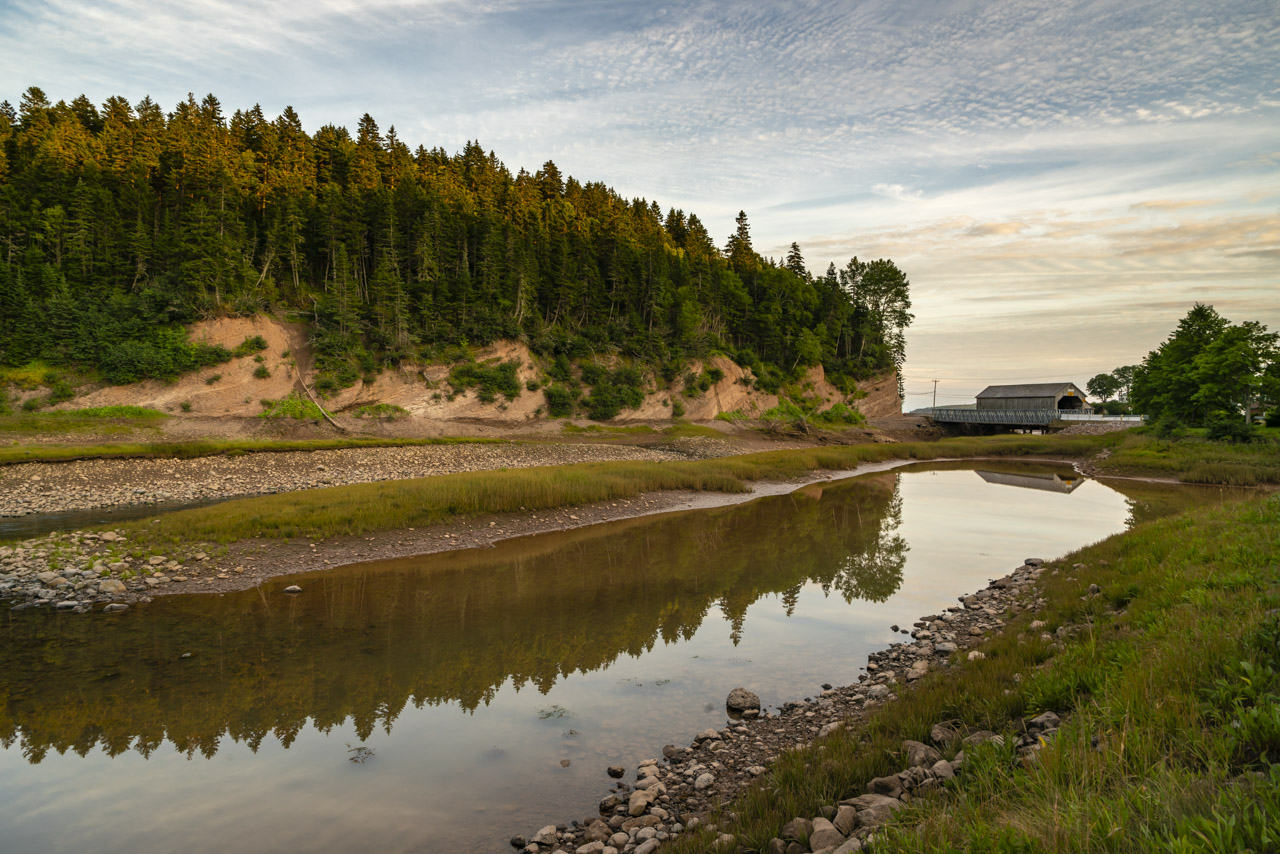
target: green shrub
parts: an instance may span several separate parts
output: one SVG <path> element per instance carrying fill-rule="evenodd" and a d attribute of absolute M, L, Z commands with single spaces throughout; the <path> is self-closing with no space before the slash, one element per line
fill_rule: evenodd
<path fill-rule="evenodd" d="M 277 400 L 262 399 L 260 402 L 264 410 L 259 416 L 266 419 L 290 418 L 300 420 L 321 420 L 324 416 L 320 408 L 308 399 L 301 396 L 296 392 L 291 392 L 287 397 Z"/>
<path fill-rule="evenodd" d="M 450 372 L 448 381 L 456 394 L 471 388 L 477 388 L 477 396 L 480 401 L 487 403 L 495 401 L 498 394 L 502 394 L 508 401 L 513 401 L 519 396 L 521 388 L 517 376 L 519 365 L 518 361 L 507 361 L 499 364 L 468 362 L 455 366 Z"/>
<path fill-rule="evenodd" d="M 549 417 L 555 418 L 570 417 L 573 413 L 575 405 L 575 394 L 566 387 L 557 383 L 543 387 L 543 393 L 546 400 Z"/>
<path fill-rule="evenodd" d="M 1271 409 L 1265 416 L 1265 425 L 1270 428 L 1280 428 L 1280 406 Z"/>
<path fill-rule="evenodd" d="M 231 352 L 234 357 L 242 357 L 261 352 L 267 349 L 268 345 L 265 339 L 260 335 L 255 335 L 246 338 L 243 342 L 235 347 Z"/>
<path fill-rule="evenodd" d="M 192 411 L 192 406 L 191 402 L 187 401 L 182 401 L 179 405 L 181 410 L 185 413 Z"/>
<path fill-rule="evenodd" d="M 1188 435 L 1188 429 L 1177 418 L 1169 415 L 1164 415 L 1153 425 L 1153 429 L 1157 438 L 1168 439 L 1176 439 L 1183 438 Z"/>
<path fill-rule="evenodd" d="M 610 372 L 594 371 L 591 395 L 584 401 L 588 408 L 588 416 L 594 420 L 607 420 L 617 416 L 623 408 L 636 409 L 643 405 L 644 393 L 642 386 L 643 379 L 637 368 L 623 367 Z M 586 372 L 584 368 L 584 382 L 586 379 Z"/>
<path fill-rule="evenodd" d="M 525 383 L 526 390 L 532 392 L 536 392 L 542 387 L 540 382 L 536 380 L 530 380 Z"/>
<path fill-rule="evenodd" d="M 679 400 L 674 400 L 671 402 L 672 418 L 679 418 L 684 416 L 686 412 L 684 405 Z"/>
<path fill-rule="evenodd" d="M 212 385 L 216 383 L 222 379 L 222 374 L 216 373 L 208 377 L 205 381 L 207 385 Z"/>
<path fill-rule="evenodd" d="M 842 402 L 838 402 L 828 409 L 820 413 L 815 419 L 819 423 L 827 425 L 836 425 L 847 426 L 864 424 L 866 420 L 861 412 L 851 409 Z"/>
<path fill-rule="evenodd" d="M 1245 443 L 1253 441 L 1257 434 L 1255 428 L 1250 424 L 1240 419 L 1232 418 L 1224 418 L 1211 421 L 1207 427 L 1206 437 L 1213 441 L 1225 441 L 1235 443 Z"/>
<path fill-rule="evenodd" d="M 260 379 L 268 379 L 272 374 L 265 364 L 257 366 L 253 373 L 253 377 Z"/>

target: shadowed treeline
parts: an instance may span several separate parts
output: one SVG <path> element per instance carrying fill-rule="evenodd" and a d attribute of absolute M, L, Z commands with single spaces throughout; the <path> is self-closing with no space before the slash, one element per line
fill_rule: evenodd
<path fill-rule="evenodd" d="M 489 701 L 506 681 L 547 691 L 565 674 L 597 670 L 619 658 L 693 636 L 713 607 L 723 611 L 736 641 L 747 630 L 745 612 L 760 597 L 776 593 L 789 613 L 806 581 L 845 598 L 883 601 L 900 587 L 908 545 L 895 532 L 902 519 L 896 474 L 882 474 L 726 508 L 638 519 L 510 541 L 490 549 L 367 564 L 301 576 L 225 597 L 185 596 L 166 598 L 117 619 L 24 613 L 10 618 L 0 639 L 8 664 L 0 674 L 0 736 L 6 746 L 18 743 L 31 763 L 39 762 L 49 749 L 85 754 L 99 744 L 113 756 L 133 748 L 146 755 L 167 740 L 189 755 L 213 756 L 223 735 L 256 747 L 270 734 L 288 745 L 310 719 L 322 731 L 351 719 L 362 739 L 378 727 L 389 729 L 406 705 L 457 703 L 467 711 Z M 289 582 L 301 584 L 304 594 L 285 598 L 278 589 Z"/>

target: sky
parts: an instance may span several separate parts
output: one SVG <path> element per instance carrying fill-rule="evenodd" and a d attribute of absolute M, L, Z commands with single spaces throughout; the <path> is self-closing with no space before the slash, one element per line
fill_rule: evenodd
<path fill-rule="evenodd" d="M 53 99 L 151 96 L 169 108 L 190 93 L 217 95 L 227 111 L 259 104 L 271 116 L 292 104 L 310 131 L 328 123 L 353 127 L 365 111 L 408 144 L 457 150 L 474 138 L 513 168 L 535 170 L 550 158 L 567 174 L 699 215 L 714 235 L 727 239 L 738 210 L 747 211 L 757 252 L 780 259 L 795 240 L 815 274 L 852 258 L 891 257 L 911 279 L 915 322 L 907 334 L 906 409 L 929 404 L 938 378 L 938 403 L 964 403 L 988 383 L 1069 380 L 1082 384 L 1095 374 L 1140 361 L 1198 300 L 1235 321 L 1254 319 L 1280 329 L 1280 7 L 1272 0 L 852 0 L 817 2 L 611 2 L 607 0 L 212 0 L 175 3 L 138 0 L 0 0 L 0 96 L 16 103 L 25 87 L 38 84 Z"/>

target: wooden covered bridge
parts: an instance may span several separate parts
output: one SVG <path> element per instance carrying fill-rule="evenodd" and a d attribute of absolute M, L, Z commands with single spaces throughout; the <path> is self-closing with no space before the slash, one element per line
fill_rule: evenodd
<path fill-rule="evenodd" d="M 1077 420 L 1093 413 L 1081 388 L 1070 382 L 989 386 L 976 396 L 976 404 L 971 407 L 934 407 L 925 413 L 933 422 L 956 425 L 975 432 L 987 432 L 1001 428 L 1018 429 L 1050 429 L 1064 421 Z"/>

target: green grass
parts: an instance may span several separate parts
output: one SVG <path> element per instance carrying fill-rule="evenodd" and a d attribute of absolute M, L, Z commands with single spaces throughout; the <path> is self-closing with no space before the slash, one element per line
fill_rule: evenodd
<path fill-rule="evenodd" d="M 0 416 L 0 434 L 26 435 L 55 432 L 98 430 L 108 426 L 123 427 L 146 427 L 155 426 L 169 416 L 156 410 L 134 406 L 109 406 L 94 408 L 45 412 L 26 412 Z"/>
<path fill-rule="evenodd" d="M 112 443 L 96 445 L 28 445 L 0 446 L 0 465 L 28 462 L 64 462 L 87 459 L 187 459 L 221 455 L 232 456 L 261 452 L 310 451 L 374 447 L 396 447 L 470 443 L 502 443 L 506 440 L 471 438 L 442 438 L 420 439 L 376 438 L 365 439 L 346 439 L 300 440 L 204 440 L 179 442 L 129 443 Z"/>
<path fill-rule="evenodd" d="M 260 401 L 264 410 L 258 417 L 271 420 L 282 418 L 290 418 L 298 420 L 314 420 L 318 421 L 324 418 L 324 414 L 319 406 L 296 392 L 290 392 L 286 397 L 278 400 L 264 399 Z"/>
<path fill-rule="evenodd" d="M 1160 439 L 1149 429 L 1127 431 L 1119 434 L 1122 438 L 1113 448 L 1112 455 L 1100 463 L 1099 470 L 1119 474 L 1134 474 L 1176 478 L 1190 483 L 1216 483 L 1241 486 L 1280 484 L 1280 429 L 1260 429 L 1258 441 L 1242 444 L 1209 441 L 1194 432 L 1183 438 Z"/>
<path fill-rule="evenodd" d="M 561 432 L 570 435 L 602 435 L 621 436 L 656 435 L 658 431 L 647 425 L 609 426 L 596 424 L 581 426 L 566 422 L 562 426 Z"/>
<path fill-rule="evenodd" d="M 973 727 L 1010 732 L 1018 719 L 1049 709 L 1070 716 L 1055 740 L 1031 763 L 1018 762 L 1011 747 L 970 750 L 962 776 L 942 794 L 926 797 L 899 813 L 874 848 L 879 852 L 1196 852 L 1280 850 L 1280 731 L 1280 618 L 1273 611 L 1280 603 L 1280 497 L 1259 498 L 1150 522 L 1057 561 L 1058 574 L 1042 577 L 1046 608 L 1015 617 L 1003 633 L 982 646 L 986 659 L 970 662 L 957 653 L 952 668 L 934 673 L 870 716 L 865 726 L 834 734 L 816 746 L 784 755 L 763 783 L 726 808 L 739 818 L 712 817 L 742 845 L 759 851 L 790 817 L 815 815 L 820 806 L 863 792 L 869 779 L 903 769 L 902 740 L 926 740 L 931 724 L 952 718 Z M 1032 618 L 1046 621 L 1050 632 L 1063 625 L 1085 627 L 1059 651 L 1027 628 Z M 671 847 L 673 854 L 712 850 L 712 834 L 694 832 Z M 1100 584 L 1102 596 L 1081 599 L 1089 583 Z"/>
<path fill-rule="evenodd" d="M 942 457 L 1017 456 L 1041 454 L 1082 455 L 1098 448 L 1105 437 L 1008 436 L 977 439 L 957 439 L 931 443 L 872 444 L 770 452 L 693 461 L 593 463 L 453 474 L 421 479 L 370 483 L 251 498 L 165 515 L 157 521 L 134 524 L 136 535 L 190 541 L 228 542 L 256 537 L 337 536 L 424 526 L 454 518 L 525 509 L 531 511 L 633 497 L 645 492 L 674 489 L 745 492 L 752 481 L 793 479 L 821 470 L 848 470 L 862 463 L 890 460 L 930 460 Z"/>

